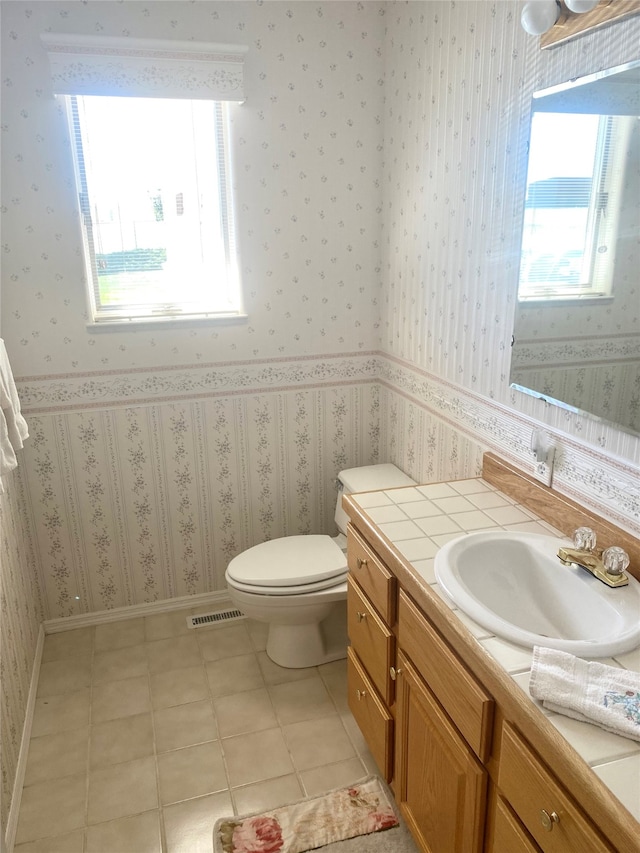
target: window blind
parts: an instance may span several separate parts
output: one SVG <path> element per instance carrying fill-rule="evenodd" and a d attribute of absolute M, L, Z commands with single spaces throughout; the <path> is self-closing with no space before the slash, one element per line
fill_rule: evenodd
<path fill-rule="evenodd" d="M 243 62 L 248 46 L 198 42 L 106 37 L 53 33 L 41 33 L 41 40 L 49 59 L 53 93 L 63 95 L 100 95 L 200 99 L 241 102 L 245 100 L 243 73 Z"/>

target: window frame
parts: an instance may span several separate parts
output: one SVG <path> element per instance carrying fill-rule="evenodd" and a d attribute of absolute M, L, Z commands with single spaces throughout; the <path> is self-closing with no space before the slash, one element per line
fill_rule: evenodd
<path fill-rule="evenodd" d="M 218 200 L 226 267 L 233 279 L 231 285 L 237 294 L 234 309 L 229 311 L 209 310 L 185 311 L 178 302 L 157 303 L 137 310 L 133 302 L 124 307 L 106 307 L 100 304 L 100 294 L 97 257 L 91 213 L 91 197 L 87 183 L 78 102 L 79 95 L 63 95 L 64 103 L 70 130 L 76 192 L 78 200 L 85 272 L 84 282 L 89 320 L 87 324 L 91 331 L 99 331 L 141 328 L 155 328 L 234 323 L 246 320 L 240 271 L 240 257 L 235 219 L 235 203 L 233 187 L 233 164 L 231 155 L 229 101 L 206 99 L 214 110 L 216 149 L 214 154 L 219 181 Z M 111 97 L 127 97 L 122 94 Z"/>

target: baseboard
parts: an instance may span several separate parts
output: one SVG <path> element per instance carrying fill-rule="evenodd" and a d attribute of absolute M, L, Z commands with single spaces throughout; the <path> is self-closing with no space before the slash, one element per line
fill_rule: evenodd
<path fill-rule="evenodd" d="M 45 631 L 41 622 L 36 647 L 23 728 L 20 748 L 10 807 L 5 835 L 6 853 L 12 853 L 14 848 L 21 802 L 21 798 L 25 775 L 35 708 L 37 690 L 44 643 Z"/>
<path fill-rule="evenodd" d="M 178 610 L 188 610 L 205 607 L 223 608 L 231 604 L 227 590 L 213 592 L 162 600 L 154 602 L 117 608 L 60 618 L 45 620 L 43 624 L 45 634 L 51 634 L 78 628 L 86 627 L 138 617 L 147 616 Z"/>

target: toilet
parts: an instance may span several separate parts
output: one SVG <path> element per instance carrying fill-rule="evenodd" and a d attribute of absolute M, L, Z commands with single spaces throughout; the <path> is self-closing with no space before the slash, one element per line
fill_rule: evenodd
<path fill-rule="evenodd" d="M 225 575 L 231 602 L 248 617 L 269 624 L 266 653 L 278 665 L 289 668 L 311 667 L 346 657 L 347 637 L 346 613 L 347 577 L 346 535 L 348 518 L 341 505 L 342 495 L 415 485 L 414 481 L 392 464 L 380 464 L 345 470 L 338 475 L 339 488 L 334 519 L 340 533 L 335 537 L 308 534 L 284 537 L 264 542 L 248 549 L 231 560 Z"/>

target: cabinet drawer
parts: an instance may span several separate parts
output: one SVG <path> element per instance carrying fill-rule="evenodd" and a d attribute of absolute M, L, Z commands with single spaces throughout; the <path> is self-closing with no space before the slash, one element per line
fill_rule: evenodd
<path fill-rule="evenodd" d="M 348 531 L 348 566 L 353 575 L 383 619 L 390 626 L 394 626 L 396 614 L 396 578 L 383 564 L 349 524 Z"/>
<path fill-rule="evenodd" d="M 401 590 L 399 598 L 399 630 L 398 639 L 400 647 L 408 656 L 470 746 L 483 763 L 488 760 L 490 752 L 494 702 L 479 684 L 440 635 L 422 614 L 408 596 Z"/>
<path fill-rule="evenodd" d="M 348 648 L 348 701 L 349 707 L 385 780 L 389 783 L 392 778 L 393 756 L 393 719 L 380 698 L 352 648 Z"/>
<path fill-rule="evenodd" d="M 612 853 L 613 849 L 601 837 L 594 826 L 569 796 L 537 755 L 515 729 L 507 723 L 503 726 L 498 782 L 499 787 L 528 831 L 545 853 Z M 548 817 L 556 815 L 552 821 Z"/>
<path fill-rule="evenodd" d="M 540 849 L 533 841 L 509 806 L 499 794 L 496 796 L 492 820 L 492 832 L 487 847 L 487 853 L 540 853 Z"/>
<path fill-rule="evenodd" d="M 376 612 L 358 585 L 349 576 L 348 581 L 348 633 L 351 644 L 359 657 L 385 703 L 391 705 L 394 699 L 394 684 L 390 675 L 390 668 L 395 659 L 395 637 Z"/>

